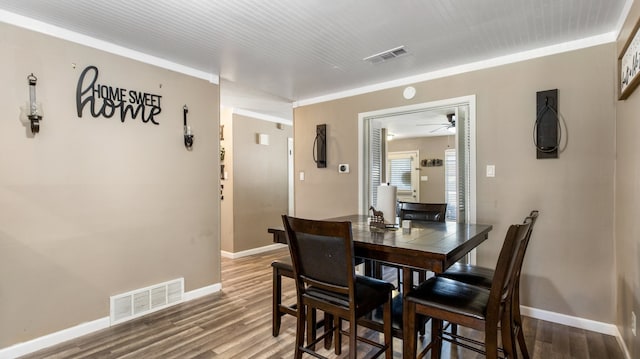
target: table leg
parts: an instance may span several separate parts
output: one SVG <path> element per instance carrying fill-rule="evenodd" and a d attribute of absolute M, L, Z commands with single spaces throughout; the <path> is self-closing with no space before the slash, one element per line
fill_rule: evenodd
<path fill-rule="evenodd" d="M 413 283 L 412 273 L 411 269 L 407 267 L 402 267 L 402 291 L 403 295 L 406 295 L 412 288 L 412 281 Z"/>

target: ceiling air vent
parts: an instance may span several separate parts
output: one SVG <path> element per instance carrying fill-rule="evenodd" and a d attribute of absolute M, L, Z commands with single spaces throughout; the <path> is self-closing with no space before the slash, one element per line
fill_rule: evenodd
<path fill-rule="evenodd" d="M 375 54 L 367 57 L 362 60 L 374 64 L 390 60 L 403 55 L 407 54 L 407 52 L 404 48 L 404 46 L 400 46 L 377 54 Z"/>

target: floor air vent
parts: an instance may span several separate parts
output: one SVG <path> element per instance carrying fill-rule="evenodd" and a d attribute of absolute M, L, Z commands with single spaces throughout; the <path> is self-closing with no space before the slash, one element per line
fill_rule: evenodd
<path fill-rule="evenodd" d="M 117 324 L 170 306 L 178 303 L 182 301 L 184 292 L 184 279 L 180 278 L 174 280 L 116 295 L 110 298 L 110 317 L 111 325 Z"/>

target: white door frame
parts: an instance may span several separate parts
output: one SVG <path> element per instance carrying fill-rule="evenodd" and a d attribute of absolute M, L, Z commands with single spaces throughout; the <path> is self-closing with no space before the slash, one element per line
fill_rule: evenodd
<path fill-rule="evenodd" d="M 460 106 L 469 105 L 469 132 L 468 136 L 470 152 L 469 171 L 470 180 L 468 211 L 467 217 L 468 223 L 476 223 L 476 95 L 465 96 L 411 105 L 360 113 L 358 115 L 358 165 L 359 175 L 358 182 L 359 210 L 360 214 L 367 214 L 368 210 L 364 202 L 366 197 L 365 188 L 366 175 L 363 170 L 365 166 L 364 161 L 365 151 L 369 151 L 365 147 L 365 139 L 364 126 L 365 122 L 373 118 L 389 116 L 400 113 L 412 111 L 427 110 L 435 108 Z M 475 262 L 475 250 L 472 256 L 472 263 Z M 456 143 L 458 143 L 458 131 L 456 131 Z"/>
<path fill-rule="evenodd" d="M 288 175 L 288 215 L 293 216 L 295 215 L 294 200 L 294 164 L 293 151 L 294 151 L 293 147 L 294 145 L 293 138 L 288 138 L 287 143 Z"/>

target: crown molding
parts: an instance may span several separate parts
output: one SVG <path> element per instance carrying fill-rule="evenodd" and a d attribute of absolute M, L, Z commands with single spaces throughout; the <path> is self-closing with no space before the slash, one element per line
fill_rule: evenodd
<path fill-rule="evenodd" d="M 9 12 L 4 10 L 0 10 L 0 22 L 1 22 L 61 39 L 131 59 L 144 63 L 181 73 L 189 76 L 206 80 L 214 84 L 218 85 L 220 81 L 218 75 L 199 70 L 144 53 L 72 31 L 24 16 Z"/>
<path fill-rule="evenodd" d="M 300 100 L 293 103 L 293 108 L 349 97 L 363 94 L 427 81 L 465 73 L 519 62 L 581 49 L 609 43 L 616 41 L 617 33 L 615 31 L 574 41 L 549 46 L 471 63 L 430 72 L 371 85 L 334 93 L 312 98 Z"/>

